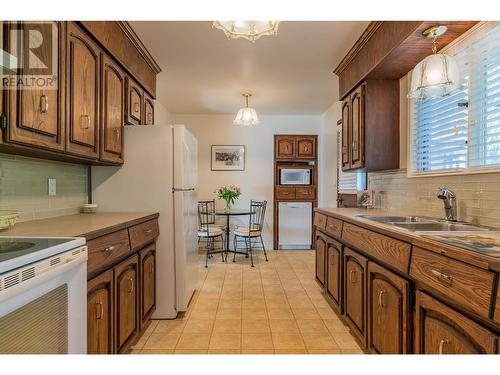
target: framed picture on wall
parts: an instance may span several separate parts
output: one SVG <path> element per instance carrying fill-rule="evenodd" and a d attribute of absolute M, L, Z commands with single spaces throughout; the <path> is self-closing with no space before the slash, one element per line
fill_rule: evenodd
<path fill-rule="evenodd" d="M 245 145 L 211 145 L 211 171 L 243 171 L 245 168 Z"/>

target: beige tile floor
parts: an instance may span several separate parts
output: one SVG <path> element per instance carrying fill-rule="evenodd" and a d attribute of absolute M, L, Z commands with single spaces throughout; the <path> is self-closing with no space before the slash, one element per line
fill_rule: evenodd
<path fill-rule="evenodd" d="M 154 354 L 340 354 L 363 354 L 347 328 L 330 308 L 314 278 L 315 257 L 313 251 L 268 251 L 269 262 L 265 262 L 262 252 L 254 256 L 255 267 L 251 269 L 249 259 L 239 255 L 236 262 L 223 263 L 218 255 L 210 261 L 208 270 L 204 268 L 204 258 L 200 256 L 200 270 L 198 288 L 186 312 L 174 320 L 154 320 L 132 348 L 131 353 Z"/>

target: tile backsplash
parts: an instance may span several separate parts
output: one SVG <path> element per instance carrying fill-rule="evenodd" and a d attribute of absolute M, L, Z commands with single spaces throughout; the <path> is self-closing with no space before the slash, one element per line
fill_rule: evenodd
<path fill-rule="evenodd" d="M 64 163 L 0 154 L 0 209 L 11 209 L 19 211 L 19 221 L 25 221 L 78 213 L 81 205 L 87 203 L 88 191 L 88 166 Z M 48 177 L 56 179 L 57 193 L 54 197 L 48 195 Z"/>
<path fill-rule="evenodd" d="M 377 208 L 392 210 L 398 210 L 417 215 L 423 215 L 435 217 L 444 217 L 443 202 L 435 197 L 439 186 L 447 186 L 457 194 L 457 208 L 459 219 L 485 226 L 500 227 L 500 173 L 494 173 L 467 175 L 420 177 L 407 178 L 406 170 L 368 173 L 368 188 L 375 191 Z"/>

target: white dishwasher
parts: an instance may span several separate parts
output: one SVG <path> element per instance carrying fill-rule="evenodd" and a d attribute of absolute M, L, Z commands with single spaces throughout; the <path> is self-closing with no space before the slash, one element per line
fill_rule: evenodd
<path fill-rule="evenodd" d="M 311 249 L 312 233 L 312 202 L 279 202 L 279 249 Z"/>

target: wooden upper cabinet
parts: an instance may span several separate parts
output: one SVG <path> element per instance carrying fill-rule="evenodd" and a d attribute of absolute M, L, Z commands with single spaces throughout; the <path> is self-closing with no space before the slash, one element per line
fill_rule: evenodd
<path fill-rule="evenodd" d="M 47 68 L 32 69 L 28 66 L 20 68 L 18 75 L 37 75 L 49 77 L 54 84 L 49 84 L 49 79 L 45 80 L 46 84 L 41 88 L 26 88 L 17 90 L 14 88 L 7 91 L 9 96 L 8 123 L 8 130 L 6 134 L 6 141 L 39 148 L 57 151 L 64 151 L 64 97 L 65 89 L 64 85 L 65 79 L 64 58 L 65 22 L 24 23 L 15 23 L 8 24 L 8 28 L 20 30 L 14 38 L 10 38 L 9 52 L 21 60 L 28 61 L 32 58 L 37 58 Z M 33 30 L 39 32 L 43 39 L 53 42 L 42 43 L 36 50 L 36 56 L 27 55 L 28 52 L 20 47 L 21 39 L 28 41 Z M 17 56 L 20 50 L 26 56 Z M 56 81 L 52 80 L 52 76 L 57 77 Z"/>
<path fill-rule="evenodd" d="M 276 136 L 275 143 L 275 153 L 276 151 L 275 158 L 278 159 L 290 159 L 294 158 L 295 154 L 295 138 L 291 136 Z"/>
<path fill-rule="evenodd" d="M 109 354 L 113 353 L 113 305 L 113 271 L 109 270 L 90 280 L 87 285 L 87 354 Z"/>
<path fill-rule="evenodd" d="M 367 264 L 367 259 L 349 248 L 344 248 L 344 295 L 345 315 L 347 321 L 354 333 L 362 343 L 365 343 L 366 333 L 366 286 Z"/>
<path fill-rule="evenodd" d="M 466 317 L 455 310 L 443 304 L 427 294 L 417 291 L 416 296 L 415 347 L 415 352 L 421 354 L 495 354 L 499 353 L 499 337 L 495 334 Z"/>
<path fill-rule="evenodd" d="M 296 153 L 297 151 L 296 157 L 306 159 L 314 159 L 316 156 L 316 141 L 315 137 L 303 136 L 299 136 L 301 137 L 297 137 L 296 144 Z"/>
<path fill-rule="evenodd" d="M 368 298 L 367 302 L 368 314 L 368 347 L 371 351 L 382 354 L 404 354 L 410 352 L 410 306 L 409 301 L 410 293 L 409 282 L 384 268 L 370 261 L 368 267 Z"/>
<path fill-rule="evenodd" d="M 115 348 L 116 352 L 120 352 L 139 329 L 138 303 L 139 289 L 139 269 L 138 256 L 135 255 L 118 264 L 114 269 L 115 309 Z"/>
<path fill-rule="evenodd" d="M 368 171 L 386 170 L 399 168 L 399 80 L 367 80 L 359 85 L 348 95 L 343 99 L 342 110 L 342 170 L 346 171 L 350 170 L 361 169 Z"/>
<path fill-rule="evenodd" d="M 140 263 L 141 283 L 140 281 L 141 289 L 140 313 L 141 325 L 147 322 L 148 317 L 151 315 L 155 307 L 156 285 L 155 276 L 156 278 L 156 246 L 153 244 L 140 251 Z"/>
<path fill-rule="evenodd" d="M 99 155 L 99 100 L 100 66 L 99 61 L 100 51 L 90 37 L 86 34 L 74 22 L 69 22 L 67 36 L 67 100 L 68 116 L 66 138 L 66 152 L 87 158 L 97 159 Z"/>
<path fill-rule="evenodd" d="M 321 284 L 325 285 L 325 265 L 327 249 L 327 244 L 325 236 L 317 232 L 316 239 L 316 278 Z"/>
<path fill-rule="evenodd" d="M 101 110 L 102 114 L 101 131 L 101 160 L 117 163 L 123 163 L 123 132 L 125 104 L 125 75 L 115 62 L 106 55 L 102 54 L 102 64 L 101 71 L 102 75 Z"/>
<path fill-rule="evenodd" d="M 350 135 L 351 133 L 350 142 L 350 168 L 355 169 L 363 167 L 364 163 L 364 140 L 365 118 L 365 84 L 362 84 L 357 87 L 350 97 L 351 109 L 351 124 Z"/>
<path fill-rule="evenodd" d="M 350 158 L 349 160 L 350 152 L 349 154 L 350 146 L 349 148 L 350 140 L 351 114 L 351 107 L 350 96 L 342 102 L 342 131 L 341 148 L 342 146 L 341 155 L 341 162 L 342 170 L 350 170 Z"/>
<path fill-rule="evenodd" d="M 151 96 L 150 96 L 146 93 L 144 93 L 144 122 L 142 122 L 146 125 L 153 125 L 154 123 L 154 102 Z"/>
<path fill-rule="evenodd" d="M 143 109 L 144 93 L 141 87 L 134 81 L 131 78 L 127 77 L 126 82 L 126 123 L 130 125 L 139 125 L 143 123 Z"/>

